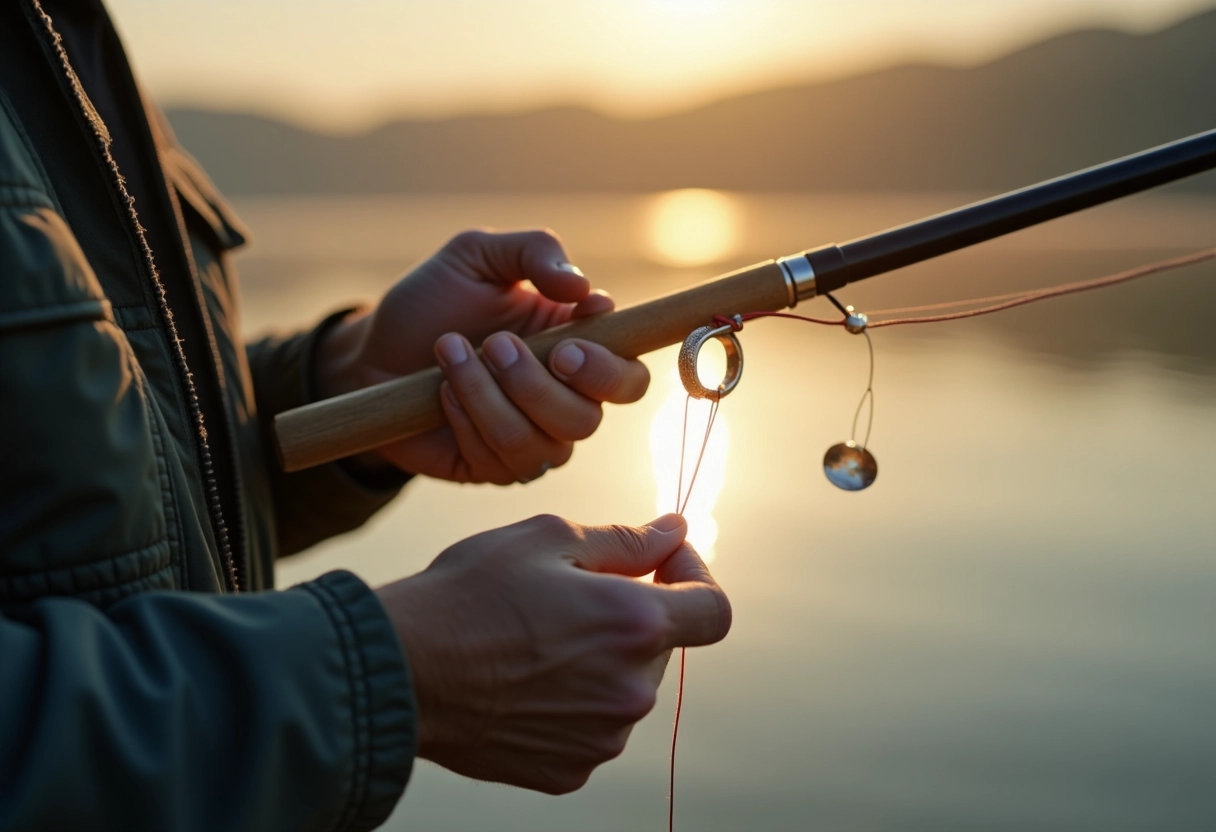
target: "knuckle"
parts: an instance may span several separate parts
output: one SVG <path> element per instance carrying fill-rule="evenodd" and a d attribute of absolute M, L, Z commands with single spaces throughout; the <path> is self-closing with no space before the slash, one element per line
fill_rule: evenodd
<path fill-rule="evenodd" d="M 568 439 L 575 441 L 580 441 L 588 438 L 593 435 L 602 422 L 603 414 L 602 406 L 596 403 L 594 407 L 587 410 L 582 416 L 575 418 L 568 427 Z"/>
<path fill-rule="evenodd" d="M 444 368 L 444 377 L 454 389 L 459 391 L 468 397 L 468 405 L 474 407 L 484 399 L 493 381 L 485 372 L 477 372 L 476 360 L 468 360 L 454 366 L 448 366 Z"/>
<path fill-rule="evenodd" d="M 559 234 L 553 229 L 549 227 L 537 228 L 532 232 L 538 241 L 546 243 L 553 243 L 561 245 L 561 239 Z"/>
<path fill-rule="evenodd" d="M 533 433 L 529 427 L 520 425 L 496 425 L 485 439 L 499 453 L 508 456 L 518 455 L 527 450 L 532 443 Z"/>
<path fill-rule="evenodd" d="M 518 404 L 531 408 L 541 409 L 549 405 L 553 399 L 554 389 L 554 383 L 551 376 L 534 372 L 521 372 L 512 378 L 511 389 L 511 398 Z"/>
<path fill-rule="evenodd" d="M 464 250 L 477 247 L 484 242 L 487 237 L 491 234 L 490 230 L 484 227 L 474 227 L 462 231 L 453 236 L 444 247 L 450 250 Z"/>
<path fill-rule="evenodd" d="M 628 385 L 628 391 L 625 397 L 629 403 L 639 400 L 644 396 L 649 387 L 651 379 L 650 372 L 646 365 L 639 362 L 633 362 L 637 365 L 634 371 L 635 377 Z"/>
<path fill-rule="evenodd" d="M 571 458 L 573 454 L 573 443 L 559 443 L 558 447 L 550 459 L 550 464 L 552 468 L 557 468 L 566 464 Z"/>
<path fill-rule="evenodd" d="M 717 637 L 715 640 L 720 640 L 726 637 L 730 630 L 733 622 L 733 611 L 732 606 L 725 592 L 718 589 L 714 592 L 714 597 L 717 602 L 717 617 L 715 633 Z"/>
<path fill-rule="evenodd" d="M 627 553 L 640 556 L 647 551 L 647 538 L 646 533 L 639 529 L 631 526 L 616 524 L 604 527 L 604 531 L 611 537 L 611 542 L 614 547 Z"/>
<path fill-rule="evenodd" d="M 628 605 L 626 614 L 620 624 L 620 632 L 627 650 L 649 656 L 657 655 L 665 649 L 668 624 L 665 612 L 656 604 L 635 604 Z"/>
<path fill-rule="evenodd" d="M 617 710 L 617 716 L 626 723 L 631 725 L 645 718 L 653 709 L 657 701 L 657 694 L 653 685 L 645 679 L 639 679 L 630 684 L 624 686 L 618 697 Z M 624 747 L 626 737 L 619 733 L 610 737 L 609 741 L 615 748 L 615 743 L 619 743 L 620 749 L 613 756 L 617 756 Z"/>
<path fill-rule="evenodd" d="M 621 359 L 614 356 L 610 356 L 600 364 L 591 380 L 592 392 L 602 398 L 610 397 L 618 393 L 624 386 L 625 376 Z"/>
<path fill-rule="evenodd" d="M 619 757 L 624 751 L 626 747 L 628 737 L 625 732 L 617 732 L 606 736 L 600 741 L 598 751 L 598 761 L 602 763 Z M 637 719 L 631 720 L 631 724 L 640 720 L 641 716 Z"/>
<path fill-rule="evenodd" d="M 589 779 L 592 772 L 592 768 L 580 768 L 575 770 L 552 773 L 547 779 L 547 787 L 541 790 L 551 795 L 562 795 L 574 792 L 583 787 Z"/>
<path fill-rule="evenodd" d="M 551 538 L 566 540 L 576 538 L 577 534 L 573 524 L 561 517 L 550 514 L 542 514 L 529 519 L 526 524 L 535 532 Z"/>

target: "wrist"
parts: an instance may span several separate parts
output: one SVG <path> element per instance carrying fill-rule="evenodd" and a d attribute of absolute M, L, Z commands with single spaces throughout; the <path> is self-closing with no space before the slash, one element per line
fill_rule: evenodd
<path fill-rule="evenodd" d="M 353 310 L 343 318 L 329 326 L 317 343 L 313 368 L 313 389 L 316 400 L 323 400 L 354 391 L 368 385 L 363 378 L 361 359 L 367 328 L 371 318 L 368 308 Z"/>
<path fill-rule="evenodd" d="M 367 330 L 371 320 L 370 308 L 365 307 L 353 310 L 340 320 L 330 325 L 322 334 L 317 344 L 312 370 L 312 389 L 317 401 L 345 394 L 370 385 L 362 359 Z M 357 479 L 378 478 L 388 469 L 397 470 L 396 466 L 377 451 L 373 450 L 342 461 Z"/>
<path fill-rule="evenodd" d="M 434 703 L 431 694 L 435 674 L 428 664 L 429 653 L 424 644 L 426 628 L 415 626 L 413 619 L 418 607 L 426 599 L 418 597 L 417 584 L 422 578 L 421 574 L 377 588 L 375 592 L 389 616 L 413 681 L 416 709 L 416 733 L 419 757 L 425 757 L 428 749 L 434 744 L 435 722 Z"/>

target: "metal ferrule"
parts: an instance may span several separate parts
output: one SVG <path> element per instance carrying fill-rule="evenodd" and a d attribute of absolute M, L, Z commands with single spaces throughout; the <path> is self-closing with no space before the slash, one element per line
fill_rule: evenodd
<path fill-rule="evenodd" d="M 816 276 L 815 271 L 804 252 L 779 258 L 777 262 L 781 269 L 785 278 L 789 301 L 789 307 L 793 308 L 800 301 L 816 297 Z"/>

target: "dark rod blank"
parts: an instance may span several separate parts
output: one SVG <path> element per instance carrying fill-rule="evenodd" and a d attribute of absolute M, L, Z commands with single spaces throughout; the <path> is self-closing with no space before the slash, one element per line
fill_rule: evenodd
<path fill-rule="evenodd" d="M 1139 153 L 853 241 L 812 250 L 805 254 L 815 271 L 816 294 L 822 294 L 861 279 L 881 274 L 1094 206 L 1216 168 L 1216 129 Z"/>

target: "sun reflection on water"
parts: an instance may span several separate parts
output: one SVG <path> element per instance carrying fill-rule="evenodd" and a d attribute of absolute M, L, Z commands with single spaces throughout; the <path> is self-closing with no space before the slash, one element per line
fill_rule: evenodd
<path fill-rule="evenodd" d="M 718 527 L 713 511 L 724 482 L 729 441 L 729 430 L 724 415 L 719 411 L 684 515 L 689 525 L 688 539 L 707 563 L 714 558 Z M 678 372 L 674 369 L 666 375 L 666 395 L 651 424 L 650 444 L 657 489 L 656 508 L 661 515 L 676 510 L 677 490 L 680 478 L 680 441 L 687 395 L 679 380 Z M 694 399 L 689 405 L 687 440 L 685 451 L 683 486 L 686 492 L 700 451 L 710 407 L 709 401 Z"/>

